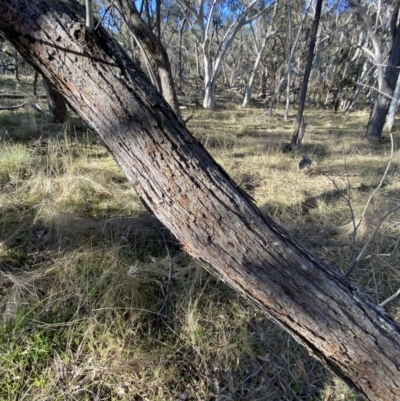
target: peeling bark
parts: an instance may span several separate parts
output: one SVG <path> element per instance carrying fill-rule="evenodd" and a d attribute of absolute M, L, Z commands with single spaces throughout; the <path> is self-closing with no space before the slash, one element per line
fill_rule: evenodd
<path fill-rule="evenodd" d="M 364 296 L 345 278 L 305 249 L 271 219 L 261 213 L 246 194 L 242 192 L 197 140 L 193 138 L 144 75 L 126 55 L 117 43 L 101 28 L 90 34 L 85 31 L 84 9 L 72 0 L 11 0 L 0 3 L 1 22 L 0 28 L 23 56 L 40 70 L 75 108 L 87 124 L 99 134 L 118 164 L 135 188 L 139 196 L 182 243 L 190 254 L 203 263 L 206 269 L 252 301 L 326 365 L 365 395 L 369 400 L 392 401 L 400 399 L 399 375 L 400 371 L 400 328 L 383 310 Z"/>

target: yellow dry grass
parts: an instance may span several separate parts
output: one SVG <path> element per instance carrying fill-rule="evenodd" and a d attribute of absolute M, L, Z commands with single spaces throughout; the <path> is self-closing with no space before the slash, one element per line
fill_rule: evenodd
<path fill-rule="evenodd" d="M 0 112 L 0 126 L 6 125 L 0 147 L 0 303 L 3 315 L 0 331 L 0 399 L 9 400 L 310 400 L 361 400 L 358 396 L 307 354 L 299 345 L 245 300 L 206 273 L 185 253 L 167 231 L 142 208 L 134 192 L 105 150 L 88 135 L 74 130 L 74 122 L 60 128 L 56 135 L 46 126 L 32 137 L 23 114 L 11 123 L 8 114 Z M 290 140 L 293 119 L 285 123 L 279 113 L 270 118 L 262 107 L 246 110 L 231 105 L 229 109 L 187 111 L 194 116 L 187 126 L 236 181 L 255 198 L 259 207 L 287 228 L 308 247 L 343 271 L 351 261 L 353 228 L 348 199 L 357 223 L 371 194 L 380 181 L 390 159 L 390 143 L 374 147 L 362 139 L 368 115 L 362 112 L 343 115 L 324 110 L 307 110 L 309 122 L 302 153 L 283 153 L 281 144 Z M 386 220 L 368 249 L 367 256 L 354 271 L 352 279 L 378 303 L 396 291 L 400 285 L 399 262 L 400 215 L 397 211 Z M 395 131 L 395 149 L 385 183 L 372 200 L 358 231 L 356 244 L 359 251 L 384 211 L 400 198 L 399 177 L 400 156 L 398 139 Z M 314 161 L 309 170 L 298 170 L 303 152 Z M 387 308 L 395 317 L 399 316 L 399 302 L 392 302 Z"/>

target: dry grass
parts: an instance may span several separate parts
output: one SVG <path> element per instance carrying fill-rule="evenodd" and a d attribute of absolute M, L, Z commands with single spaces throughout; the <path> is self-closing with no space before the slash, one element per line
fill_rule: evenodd
<path fill-rule="evenodd" d="M 186 255 L 167 231 L 143 210 L 134 192 L 105 150 L 84 133 L 77 133 L 72 122 L 54 132 L 43 122 L 35 136 L 27 128 L 25 112 L 15 115 L 11 125 L 8 113 L 0 112 L 0 129 L 3 133 L 0 148 L 0 303 L 3 315 L 0 331 L 0 400 L 273 400 L 361 400 L 356 395 L 312 358 L 286 334 L 234 292 L 210 276 Z M 300 154 L 283 154 L 281 144 L 290 140 L 292 121 L 284 122 L 278 114 L 270 118 L 262 108 L 244 110 L 231 105 L 214 111 L 194 110 L 188 127 L 207 147 L 218 161 L 257 201 L 260 208 L 286 227 L 305 244 L 344 271 L 351 260 L 352 220 L 346 200 L 350 197 L 355 216 L 359 218 L 370 195 L 380 180 L 388 162 L 390 145 L 372 146 L 361 137 L 368 116 L 361 112 L 346 116 L 322 110 L 308 111 L 309 123 L 303 150 L 314 162 L 308 171 L 299 170 Z M 352 279 L 378 303 L 397 290 L 400 284 L 399 261 L 400 216 L 398 212 L 389 217 L 370 246 L 367 258 L 355 269 Z M 374 198 L 359 229 L 357 244 L 358 251 L 384 211 L 399 198 L 399 175 L 400 155 L 396 141 L 392 166 L 381 189 Z M 394 317 L 399 318 L 399 303 L 395 301 L 387 306 Z M 39 122 L 42 117 L 30 115 Z"/>

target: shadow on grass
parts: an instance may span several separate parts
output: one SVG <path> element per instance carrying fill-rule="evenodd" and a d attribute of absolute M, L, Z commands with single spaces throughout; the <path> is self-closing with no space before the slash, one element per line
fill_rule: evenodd
<path fill-rule="evenodd" d="M 139 370 L 150 382 L 137 384 L 133 394 L 148 394 L 154 372 L 161 368 L 173 372 L 173 376 L 159 377 L 157 383 L 164 386 L 167 401 L 184 393 L 193 400 L 198 393 L 203 400 L 229 399 L 240 400 L 274 399 L 303 400 L 318 399 L 332 376 L 292 339 L 235 292 L 208 274 L 186 256 L 169 232 L 152 216 L 144 212 L 139 216 L 96 220 L 80 218 L 70 214 L 60 214 L 45 222 L 37 219 L 33 206 L 20 203 L 1 209 L 0 242 L 6 250 L 0 258 L 2 304 L 4 313 L 14 313 L 0 334 L 0 341 L 6 341 L 19 351 L 9 355 L 0 343 L 0 353 L 4 352 L 13 364 L 22 366 L 14 385 L 21 391 L 29 392 L 35 398 L 34 383 L 44 379 L 59 356 L 63 360 L 68 357 L 70 371 L 78 369 L 82 361 L 73 359 L 83 341 L 92 344 L 84 352 L 89 356 L 96 353 L 91 347 L 107 350 L 114 340 L 119 342 L 121 354 L 114 355 L 123 364 L 127 355 L 139 352 L 148 359 Z M 112 384 L 116 379 L 104 368 L 101 383 L 87 387 L 101 395 L 98 399 L 106 400 L 114 394 Z M 30 360 L 23 351 L 40 346 L 42 350 L 34 371 L 30 370 Z M 69 388 L 64 379 L 53 372 L 50 379 L 68 395 Z M 80 391 L 85 394 L 85 375 L 70 377 L 71 386 L 82 386 Z M 8 300 L 21 301 L 13 309 L 7 308 L 7 298 L 14 291 L 20 295 Z M 85 332 L 93 323 L 100 334 L 93 333 L 87 340 Z M 7 332 L 13 334 L 13 339 L 8 338 Z M 88 376 L 93 373 L 86 367 Z M 126 365 L 128 376 L 130 367 Z"/>

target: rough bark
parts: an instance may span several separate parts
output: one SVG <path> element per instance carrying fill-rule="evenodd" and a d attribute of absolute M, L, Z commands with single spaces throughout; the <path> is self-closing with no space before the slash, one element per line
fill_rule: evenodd
<path fill-rule="evenodd" d="M 255 303 L 326 365 L 373 401 L 393 401 L 400 399 L 400 327 L 380 308 L 363 295 L 345 278 L 305 249 L 268 217 L 261 213 L 246 194 L 242 192 L 197 140 L 193 138 L 145 76 L 125 54 L 118 44 L 101 28 L 90 34 L 85 31 L 84 10 L 74 0 L 10 0 L 0 3 L 1 22 L 0 28 L 23 56 L 40 70 L 74 106 L 86 123 L 99 134 L 121 168 L 135 188 L 139 196 L 182 243 L 190 254 L 203 263 L 209 271 Z"/>
<path fill-rule="evenodd" d="M 301 141 L 299 138 L 301 123 L 303 119 L 303 115 L 308 86 L 308 83 L 311 71 L 318 30 L 321 12 L 322 4 L 322 0 L 317 0 L 316 5 L 311 34 L 309 49 L 303 80 L 300 91 L 298 108 L 294 132 L 291 142 L 292 149 L 296 149 L 300 147 Z"/>
<path fill-rule="evenodd" d="M 369 119 L 365 136 L 371 141 L 376 142 L 380 142 L 387 115 L 399 75 L 400 61 L 400 26 L 399 26 L 394 40 L 386 69 L 385 75 L 381 89 L 378 95 Z"/>
<path fill-rule="evenodd" d="M 65 100 L 61 94 L 55 89 L 49 80 L 43 75 L 43 82 L 46 92 L 49 110 L 51 118 L 51 121 L 59 123 L 63 123 L 67 120 L 68 114 Z"/>

